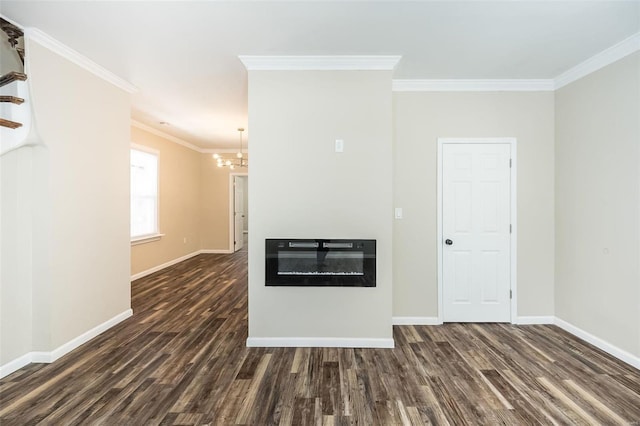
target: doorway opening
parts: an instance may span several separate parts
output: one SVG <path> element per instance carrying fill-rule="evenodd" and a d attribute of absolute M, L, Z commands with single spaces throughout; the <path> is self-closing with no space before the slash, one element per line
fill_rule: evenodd
<path fill-rule="evenodd" d="M 248 235 L 248 173 L 231 173 L 229 181 L 230 181 L 229 204 L 230 208 L 229 215 L 229 242 L 230 252 L 236 252 L 240 250 L 246 250 L 246 243 Z"/>

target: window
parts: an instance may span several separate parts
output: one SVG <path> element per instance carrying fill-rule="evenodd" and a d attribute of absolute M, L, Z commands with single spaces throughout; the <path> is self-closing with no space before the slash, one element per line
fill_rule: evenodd
<path fill-rule="evenodd" d="M 159 237 L 158 214 L 158 154 L 150 151 L 132 148 L 131 153 L 131 240 L 143 240 L 149 237 Z"/>

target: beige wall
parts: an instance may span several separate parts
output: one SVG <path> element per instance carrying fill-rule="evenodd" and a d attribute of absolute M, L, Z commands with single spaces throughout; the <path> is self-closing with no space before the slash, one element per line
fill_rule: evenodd
<path fill-rule="evenodd" d="M 517 273 L 518 316 L 549 316 L 554 314 L 554 196 L 554 101 L 552 92 L 490 93 L 439 92 L 423 92 L 417 93 L 397 92 L 393 94 L 394 106 L 394 207 L 403 207 L 404 219 L 394 221 L 394 269 L 393 316 L 438 317 L 437 266 L 437 225 L 436 221 L 437 137 L 517 137 L 517 174 L 518 220 Z"/>
<path fill-rule="evenodd" d="M 230 176 L 235 173 L 246 173 L 247 169 L 218 168 L 211 154 L 201 153 L 176 143 L 165 137 L 144 130 L 136 126 L 131 127 L 131 142 L 151 148 L 159 152 L 160 161 L 160 209 L 159 216 L 161 233 L 165 234 L 160 240 L 132 246 L 131 275 L 137 274 L 202 250 L 223 251 L 231 250 L 229 243 L 229 200 Z"/>
<path fill-rule="evenodd" d="M 626 351 L 640 357 L 640 207 L 639 185 L 640 174 L 640 53 L 636 53 L 562 88 L 556 92 L 556 281 L 556 316 Z"/>
<path fill-rule="evenodd" d="M 1 248 L 2 340 L 0 363 L 5 364 L 31 351 L 51 351 L 130 308 L 128 220 L 129 204 L 129 95 L 36 43 L 28 46 L 28 73 L 39 131 L 46 147 L 22 148 L 2 157 L 1 228 Z"/>
<path fill-rule="evenodd" d="M 200 158 L 200 163 L 202 191 L 201 195 L 202 203 L 200 211 L 201 235 L 201 248 L 211 250 L 228 249 L 229 241 L 229 213 L 228 202 L 221 202 L 228 198 L 229 189 L 228 168 L 218 168 L 214 159 L 209 155 L 202 155 Z"/>
<path fill-rule="evenodd" d="M 200 165 L 202 154 L 157 135 L 153 134 L 134 126 L 131 130 L 131 143 L 151 148 L 159 152 L 159 219 L 160 233 L 165 234 L 160 240 L 131 246 L 131 275 L 136 274 L 200 250 L 200 238 L 201 184 Z"/>
<path fill-rule="evenodd" d="M 379 71 L 308 71 L 249 71 L 249 126 L 251 130 L 251 182 L 249 189 L 249 338 L 302 337 L 391 338 L 391 235 L 392 195 L 391 72 Z M 288 238 L 357 238 L 377 240 L 377 288 L 265 287 L 264 242 L 266 238 Z M 334 139 L 344 139 L 344 153 L 334 153 Z"/>
<path fill-rule="evenodd" d="M 0 366 L 30 351 L 32 346 L 32 302 L 32 221 L 33 203 L 32 190 L 33 186 L 31 148 L 11 152 L 0 159 Z"/>
<path fill-rule="evenodd" d="M 47 185 L 49 196 L 48 217 L 39 220 L 48 220 L 49 229 L 47 249 L 41 249 L 48 257 L 50 296 L 48 303 L 51 338 L 49 345 L 34 340 L 35 350 L 51 350 L 130 308 L 129 263 L 129 163 L 128 159 L 130 95 L 34 42 L 29 46 L 30 63 L 29 74 L 33 90 L 32 96 L 39 130 L 47 148 L 46 157 L 48 161 L 47 176 L 36 181 L 37 185 Z M 37 281 L 33 292 L 43 285 L 43 281 Z"/>

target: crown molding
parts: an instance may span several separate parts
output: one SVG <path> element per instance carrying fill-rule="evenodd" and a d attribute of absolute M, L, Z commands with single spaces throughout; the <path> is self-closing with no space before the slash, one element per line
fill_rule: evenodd
<path fill-rule="evenodd" d="M 561 74 L 554 79 L 556 90 L 565 86 L 600 69 L 617 61 L 639 50 L 640 50 L 640 32 L 637 33 L 601 52 Z"/>
<path fill-rule="evenodd" d="M 640 50 L 640 32 L 639 32 L 601 52 L 552 79 L 444 79 L 428 79 L 402 80 L 398 79 L 392 81 L 392 91 L 397 92 L 438 92 L 465 91 L 469 92 L 478 91 L 496 91 L 500 92 L 511 91 L 554 91 Z"/>
<path fill-rule="evenodd" d="M 185 147 L 202 154 L 216 154 L 214 153 L 222 154 L 237 153 L 238 149 L 226 148 L 222 149 L 202 148 L 184 140 L 152 127 L 136 120 L 131 119 L 131 126 L 163 138 L 177 144 Z M 242 152 L 248 154 L 248 148 L 244 148 Z"/>
<path fill-rule="evenodd" d="M 522 91 L 554 91 L 554 80 L 550 79 L 419 79 L 415 80 L 392 80 L 392 90 L 395 92 L 441 92 L 461 91 L 470 92 L 491 92 Z"/>
<path fill-rule="evenodd" d="M 131 118 L 131 125 L 147 132 L 163 138 L 175 143 L 200 153 L 204 153 L 205 150 L 182 139 L 176 137 L 152 127 Z"/>
<path fill-rule="evenodd" d="M 247 70 L 393 70 L 402 56 L 377 56 L 375 55 L 359 56 L 260 56 L 240 55 L 239 58 Z"/>
<path fill-rule="evenodd" d="M 137 87 L 97 64 L 91 60 L 40 30 L 32 27 L 24 30 L 26 40 L 34 41 L 63 57 L 75 64 L 123 90 L 129 93 L 134 93 L 138 91 Z"/>

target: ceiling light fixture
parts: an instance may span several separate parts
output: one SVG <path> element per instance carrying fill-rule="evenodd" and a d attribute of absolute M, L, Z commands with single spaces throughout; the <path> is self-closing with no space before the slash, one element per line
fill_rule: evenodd
<path fill-rule="evenodd" d="M 228 167 L 233 170 L 237 167 L 242 168 L 248 168 L 248 162 L 246 158 L 244 158 L 243 151 L 243 136 L 244 128 L 238 128 L 240 139 L 240 150 L 236 153 L 235 157 L 229 157 L 215 153 L 213 157 L 217 162 L 217 167 Z"/>

